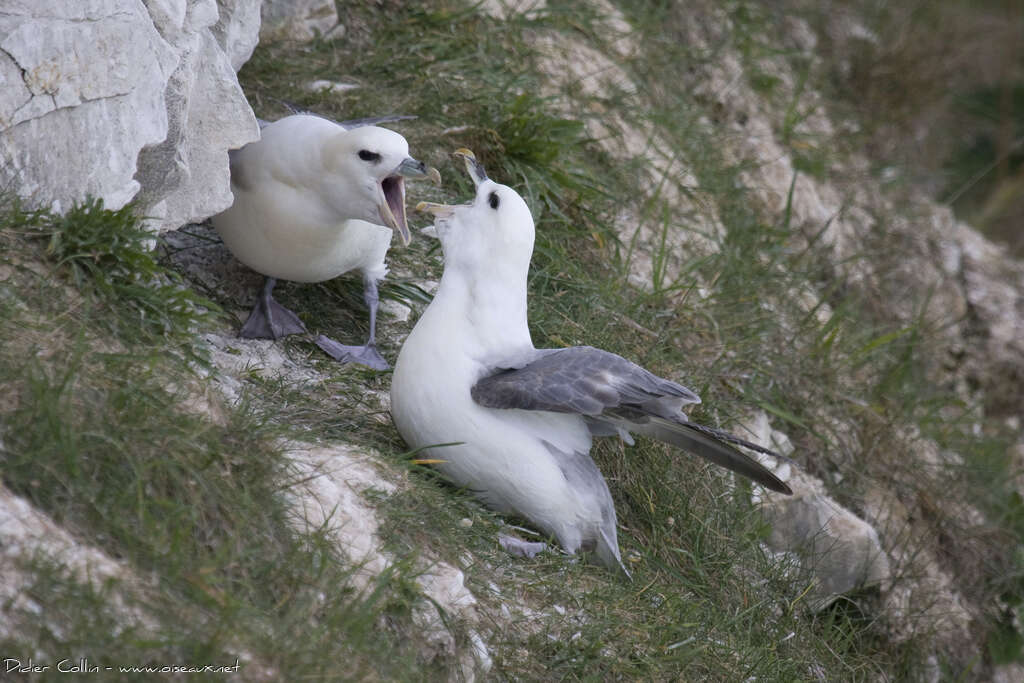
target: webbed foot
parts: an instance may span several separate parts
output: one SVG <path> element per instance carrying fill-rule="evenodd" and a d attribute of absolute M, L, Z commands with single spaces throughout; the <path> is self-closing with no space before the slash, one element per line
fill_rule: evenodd
<path fill-rule="evenodd" d="M 342 362 L 353 362 L 377 370 L 388 370 L 390 366 L 377 350 L 375 344 L 371 343 L 361 346 L 351 346 L 343 345 L 321 334 L 315 340 L 316 345 L 335 360 Z"/>
<path fill-rule="evenodd" d="M 504 550 L 514 556 L 529 558 L 533 558 L 548 547 L 544 542 L 528 542 L 515 537 L 499 534 L 498 539 L 499 543 Z"/>
<path fill-rule="evenodd" d="M 255 339 L 275 339 L 292 334 L 301 334 L 306 332 L 306 328 L 297 315 L 274 300 L 271 293 L 277 281 L 273 278 L 268 277 L 257 302 L 239 333 L 239 337 Z"/>

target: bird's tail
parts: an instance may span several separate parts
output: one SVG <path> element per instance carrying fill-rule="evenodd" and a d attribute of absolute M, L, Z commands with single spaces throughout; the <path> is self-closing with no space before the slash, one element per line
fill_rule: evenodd
<path fill-rule="evenodd" d="M 611 524 L 610 532 L 603 527 L 598 529 L 598 536 L 595 553 L 601 564 L 611 569 L 619 568 L 628 579 L 632 579 L 631 574 L 622 562 L 614 528 L 614 520 Z"/>
<path fill-rule="evenodd" d="M 631 431 L 642 434 L 670 444 L 697 455 L 716 464 L 738 473 L 771 490 L 791 495 L 792 489 L 771 471 L 752 458 L 737 450 L 730 442 L 781 458 L 783 457 L 769 450 L 715 429 L 682 421 L 671 421 L 653 416 L 641 423 L 631 423 L 625 426 Z"/>

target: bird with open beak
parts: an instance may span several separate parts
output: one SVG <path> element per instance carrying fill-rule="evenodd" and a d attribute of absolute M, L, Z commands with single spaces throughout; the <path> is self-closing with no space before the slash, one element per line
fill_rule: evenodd
<path fill-rule="evenodd" d="M 345 346 L 321 334 L 316 340 L 318 346 L 337 360 L 359 363 L 379 370 L 389 367 L 376 348 L 375 328 L 378 299 L 378 283 L 386 273 L 385 257 L 395 231 L 404 246 L 410 241 L 405 204 L 405 179 L 425 177 L 440 184 L 439 172 L 410 157 L 407 140 L 395 131 L 372 125 L 349 127 L 315 115 L 295 114 L 263 126 L 260 140 L 230 153 L 231 185 L 234 196 L 234 205 L 211 220 L 229 250 L 243 263 L 267 277 L 255 306 L 239 334 L 244 337 L 276 339 L 289 334 L 304 333 L 306 328 L 296 315 L 273 299 L 272 293 L 278 279 L 306 282 L 321 282 L 354 270 L 363 274 L 365 302 L 371 315 L 369 340 L 363 346 Z"/>
<path fill-rule="evenodd" d="M 472 203 L 454 206 L 421 202 L 417 208 L 433 214 L 444 257 L 444 271 L 436 294 L 404 343 L 392 377 L 391 410 L 396 427 L 410 447 L 419 450 L 447 477 L 497 511 L 526 518 L 570 553 L 587 550 L 603 565 L 626 572 L 617 541 L 616 514 L 609 488 L 590 454 L 593 437 L 618 436 L 632 445 L 631 432 L 669 443 L 749 478 L 767 489 L 788 495 L 792 490 L 775 472 L 736 446 L 780 458 L 769 450 L 714 428 L 690 422 L 682 409 L 701 400 L 691 389 L 656 375 L 616 354 L 586 346 L 552 349 L 535 349 L 527 322 L 527 275 L 534 246 L 535 226 L 526 201 L 511 188 L 491 180 L 470 151 L 458 150 L 477 189 Z M 501 543 L 515 554 L 530 555 L 542 546 L 504 536 Z"/>

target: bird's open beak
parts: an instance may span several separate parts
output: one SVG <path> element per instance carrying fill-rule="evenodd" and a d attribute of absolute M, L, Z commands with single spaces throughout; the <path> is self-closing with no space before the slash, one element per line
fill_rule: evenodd
<path fill-rule="evenodd" d="M 474 153 L 466 148 L 461 148 L 453 152 L 453 156 L 461 157 L 464 161 L 467 172 L 477 186 L 487 179 L 486 171 L 480 162 L 476 160 Z M 452 217 L 458 206 L 422 201 L 415 206 L 417 211 L 426 212 L 437 218 L 446 219 Z"/>
<path fill-rule="evenodd" d="M 475 185 L 479 186 L 483 181 L 488 179 L 485 169 L 477 159 L 472 151 L 466 148 L 460 148 L 453 153 L 454 156 L 463 157 L 467 172 L 473 180 Z"/>
<path fill-rule="evenodd" d="M 409 178 L 427 177 L 433 184 L 441 186 L 441 177 L 439 171 L 435 168 L 426 166 L 423 162 L 414 159 L 410 157 L 405 159 L 396 170 L 394 174 Z"/>
<path fill-rule="evenodd" d="M 454 156 L 461 157 L 465 163 L 466 170 L 477 186 L 488 178 L 485 169 L 476 159 L 474 154 L 470 149 L 460 148 L 453 153 Z M 457 206 L 421 201 L 415 207 L 417 211 L 426 212 L 437 218 L 445 219 L 450 218 L 458 207 Z"/>
<path fill-rule="evenodd" d="M 439 218 L 450 218 L 453 214 L 456 208 L 455 206 L 436 203 L 431 202 L 421 201 L 415 207 L 417 211 L 425 212 Z"/>
<path fill-rule="evenodd" d="M 410 157 L 402 161 L 393 174 L 381 180 L 381 188 L 384 200 L 379 207 L 380 215 L 384 224 L 397 231 L 404 247 L 412 240 L 407 221 L 405 205 L 405 193 L 404 178 L 426 177 L 436 184 L 440 184 L 441 180 L 439 172 L 434 168 L 426 166 L 425 164 Z"/>

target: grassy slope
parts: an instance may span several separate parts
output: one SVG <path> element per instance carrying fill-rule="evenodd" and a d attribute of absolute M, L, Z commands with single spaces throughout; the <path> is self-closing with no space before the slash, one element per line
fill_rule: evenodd
<path fill-rule="evenodd" d="M 342 368 L 311 357 L 329 381 L 305 388 L 254 378 L 246 384 L 246 400 L 219 425 L 181 408 L 183 395 L 204 383 L 188 328 L 211 326 L 173 289 L 138 288 L 117 266 L 154 274 L 124 218 L 84 210 L 61 225 L 9 209 L 3 233 L 7 255 L 48 264 L 41 275 L 19 265 L 2 284 L 0 382 L 17 401 L 4 403 L 3 481 L 88 541 L 151 578 L 131 594 L 156 621 L 110 637 L 118 614 L 94 611 L 104 600 L 40 559 L 32 598 L 63 620 L 59 630 L 19 611 L 22 636 L 2 646 L 10 651 L 82 651 L 121 661 L 232 661 L 240 649 L 290 677 L 419 679 L 412 622 L 412 561 L 424 548 L 466 569 L 467 581 L 491 616 L 505 603 L 530 606 L 538 614 L 488 631 L 498 678 L 785 680 L 910 676 L 930 649 L 927 624 L 902 645 L 889 642 L 870 593 L 812 617 L 801 602 L 808 578 L 764 554 L 764 523 L 724 475 L 658 445 L 604 443 L 594 453 L 616 497 L 623 550 L 635 573 L 633 583 L 551 553 L 530 564 L 506 557 L 492 543 L 499 519 L 420 469 L 411 467 L 411 486 L 380 504 L 385 542 L 401 561 L 371 594 L 356 596 L 322 536 L 297 534 L 285 525 L 282 495 L 290 479 L 272 439 L 285 435 L 375 446 L 401 467 L 404 446 L 391 427 L 354 401 L 365 388 L 386 389 L 388 376 Z M 592 343 L 640 360 L 654 371 L 684 380 L 706 399 L 696 418 L 724 424 L 753 404 L 772 410 L 798 446 L 797 459 L 828 480 L 837 470 L 848 474 L 839 497 L 853 508 L 877 472 L 871 449 L 899 450 L 892 428 L 914 423 L 945 446 L 972 455 L 964 473 L 941 473 L 905 493 L 937 496 L 949 476 L 958 475 L 969 496 L 1007 478 L 999 439 L 978 442 L 963 430 L 973 413 L 946 400 L 924 377 L 927 330 L 917 326 L 899 335 L 852 292 L 832 285 L 821 252 L 803 247 L 786 216 L 761 212 L 737 185 L 741 166 L 724 160 L 715 131 L 697 123 L 710 114 L 675 74 L 714 56 L 680 47 L 674 10 L 649 4 L 629 15 L 647 47 L 625 66 L 639 83 L 636 96 L 580 104 L 618 107 L 627 122 L 655 125 L 674 141 L 700 187 L 686 189 L 712 204 L 727 229 L 712 253 L 683 260 L 676 279 L 644 292 L 626 285 L 628 246 L 620 243 L 614 217 L 624 207 L 673 231 L 693 229 L 645 196 L 647 181 L 635 163 L 612 159 L 541 93 L 531 39 L 546 31 L 602 46 L 588 9 L 568 2 L 533 20 L 498 22 L 446 2 L 420 8 L 354 6 L 345 10 L 346 40 L 304 47 L 261 47 L 239 75 L 258 115 L 273 118 L 284 111 L 272 98 L 289 99 L 339 119 L 396 111 L 421 117 L 401 126 L 417 156 L 441 168 L 447 185 L 416 198 L 466 199 L 470 187 L 446 154 L 460 145 L 476 150 L 493 176 L 523 190 L 538 217 L 538 244 L 531 276 L 531 324 L 537 345 Z M 340 337 L 365 324 L 354 277 L 321 286 L 283 288 L 282 299 Z M 409 249 L 392 251 L 391 298 L 418 298 L 417 282 L 440 275 L 437 248 L 420 238 Z M 999 616 L 992 596 L 1007 589 L 999 553 L 987 573 L 975 579 L 985 613 L 977 638 L 991 644 Z M 804 286 L 827 298 L 835 314 L 824 324 L 798 306 L 790 293 Z M 359 81 L 364 87 L 343 98 L 305 93 L 300 85 L 316 78 Z M 998 490 L 987 498 L 992 526 L 1005 529 L 1013 500 Z M 389 322 L 384 335 L 384 354 L 393 358 L 408 323 Z M 970 678 L 982 665 L 945 650 L 942 663 Z M 81 235 L 45 254 L 39 232 Z M 123 249 L 95 236 L 97 215 L 108 233 L 126 237 Z M 849 453 L 839 436 L 845 428 L 870 447 Z M 294 340 L 288 351 L 305 356 L 307 343 Z M 441 660 L 430 671 L 438 676 L 453 663 Z M 824 413 L 833 429 L 816 426 Z"/>

